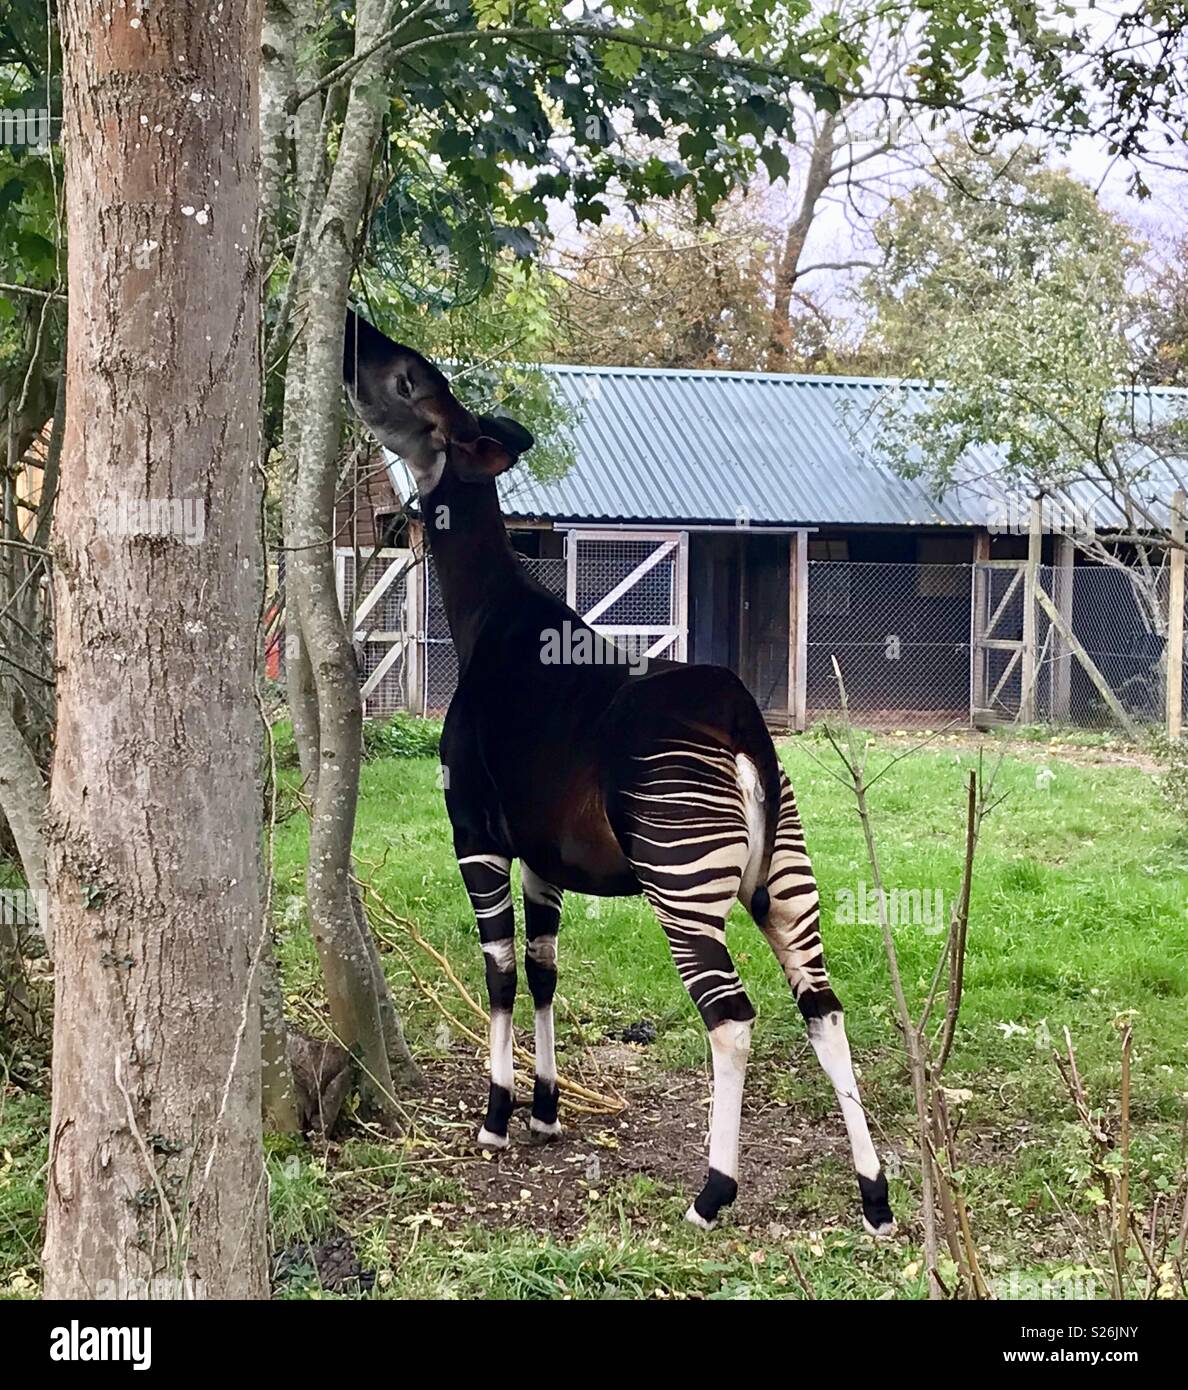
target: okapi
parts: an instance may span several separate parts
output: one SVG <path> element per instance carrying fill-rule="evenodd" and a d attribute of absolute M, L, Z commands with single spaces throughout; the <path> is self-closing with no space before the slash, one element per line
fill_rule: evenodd
<path fill-rule="evenodd" d="M 490 1090 L 479 1145 L 504 1149 L 513 1105 L 512 1010 L 517 984 L 510 864 L 520 859 L 526 932 L 525 971 L 535 1007 L 535 1077 L 529 1130 L 540 1141 L 560 1134 L 552 1004 L 557 976 L 557 939 L 563 892 L 647 898 L 668 937 L 675 964 L 708 1030 L 714 1066 L 708 1178 L 686 1215 L 706 1230 L 736 1197 L 741 1099 L 755 1013 L 726 950 L 725 919 L 734 899 L 742 901 L 770 944 L 793 990 L 817 1056 L 836 1091 L 853 1152 L 867 1231 L 882 1236 L 894 1231 L 887 1186 L 859 1098 L 840 1003 L 828 983 L 819 931 L 819 898 L 793 793 L 754 698 L 732 672 L 720 667 L 650 659 L 643 671 L 525 573 L 504 528 L 495 480 L 534 444 L 530 432 L 506 416 L 474 415 L 454 398 L 445 375 L 425 358 L 348 314 L 343 375 L 355 410 L 381 443 L 405 460 L 415 483 L 460 668 L 441 743 L 446 805 L 460 870 L 477 919 L 490 1005 Z M 541 659 L 563 631 L 588 645 L 582 662 Z"/>

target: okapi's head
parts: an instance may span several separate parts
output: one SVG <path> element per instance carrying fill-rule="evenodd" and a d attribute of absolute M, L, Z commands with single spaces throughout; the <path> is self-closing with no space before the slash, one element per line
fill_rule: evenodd
<path fill-rule="evenodd" d="M 535 443 L 530 432 L 509 417 L 472 414 L 455 398 L 443 373 L 416 350 L 394 343 L 372 325 L 348 310 L 344 345 L 343 376 L 353 406 L 379 442 L 406 461 L 423 499 L 436 489 L 447 474 L 461 482 L 492 480 L 507 469 Z"/>

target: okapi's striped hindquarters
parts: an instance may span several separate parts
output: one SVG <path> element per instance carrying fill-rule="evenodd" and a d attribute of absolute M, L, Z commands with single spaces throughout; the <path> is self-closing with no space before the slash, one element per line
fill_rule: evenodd
<path fill-rule="evenodd" d="M 725 919 L 736 896 L 751 910 L 784 970 L 806 1022 L 813 1049 L 836 1090 L 853 1150 L 868 1231 L 883 1236 L 894 1230 L 885 1181 L 870 1137 L 853 1071 L 841 1007 L 826 975 L 819 928 L 819 898 L 790 783 L 781 770 L 778 820 L 769 864 L 765 864 L 765 806 L 761 779 L 753 760 L 712 741 L 664 739 L 654 751 L 633 756 L 635 775 L 620 793 L 616 826 L 627 857 L 668 938 L 676 966 L 709 1031 L 713 1061 L 713 1098 L 708 1179 L 686 1215 L 706 1229 L 736 1196 L 741 1108 L 754 1011 L 726 949 Z"/>

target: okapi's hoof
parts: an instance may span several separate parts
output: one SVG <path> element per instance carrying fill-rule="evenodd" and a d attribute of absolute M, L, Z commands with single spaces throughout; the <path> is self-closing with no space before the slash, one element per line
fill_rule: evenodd
<path fill-rule="evenodd" d="M 691 1204 L 685 1214 L 685 1220 L 702 1231 L 712 1231 L 716 1225 L 716 1220 L 708 1220 L 697 1211 L 695 1204 Z"/>
<path fill-rule="evenodd" d="M 884 1173 L 880 1171 L 875 1178 L 871 1179 L 858 1175 L 863 1207 L 863 1224 L 867 1233 L 877 1238 L 886 1238 L 895 1234 L 897 1227 L 889 1202 L 887 1181 Z"/>
<path fill-rule="evenodd" d="M 530 1141 L 534 1144 L 548 1144 L 560 1138 L 563 1132 L 562 1127 L 559 1121 L 546 1122 L 534 1116 L 529 1119 L 529 1133 Z"/>
<path fill-rule="evenodd" d="M 508 1134 L 499 1135 L 488 1130 L 485 1125 L 478 1131 L 477 1143 L 480 1148 L 496 1151 L 506 1149 L 510 1142 Z"/>
<path fill-rule="evenodd" d="M 703 1230 L 712 1230 L 716 1224 L 717 1218 L 722 1208 L 735 1202 L 738 1190 L 738 1181 L 710 1167 L 704 1187 L 686 1213 L 686 1219 Z"/>

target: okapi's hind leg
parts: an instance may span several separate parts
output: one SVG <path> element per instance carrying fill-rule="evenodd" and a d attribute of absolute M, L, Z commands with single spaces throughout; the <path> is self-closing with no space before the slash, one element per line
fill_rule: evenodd
<path fill-rule="evenodd" d="M 668 750 L 634 758 L 638 778 L 622 794 L 621 839 L 629 861 L 666 934 L 677 969 L 708 1029 L 713 1061 L 713 1082 L 709 1168 L 705 1185 L 686 1213 L 688 1221 L 711 1230 L 721 1209 L 734 1202 L 738 1191 L 738 1157 L 741 1110 L 754 1012 L 729 955 L 725 939 L 725 918 L 738 892 L 748 853 L 749 827 L 740 777 L 753 784 L 754 768 L 719 746 L 668 741 Z"/>
<path fill-rule="evenodd" d="M 458 862 L 476 917 L 485 963 L 489 1008 L 490 1089 L 486 1119 L 478 1134 L 478 1143 L 485 1148 L 502 1149 L 509 1144 L 508 1127 L 514 1100 L 512 1013 L 517 985 L 514 932 L 514 910 L 510 889 L 510 860 L 497 852 L 459 854 Z"/>
<path fill-rule="evenodd" d="M 779 823 L 766 885 L 770 905 L 759 923 L 792 988 L 816 1056 L 835 1089 L 849 1137 L 862 1198 L 865 1229 L 875 1236 L 893 1235 L 895 1224 L 889 1204 L 887 1182 L 871 1138 L 852 1064 L 841 1004 L 829 984 L 821 941 L 819 895 L 792 789 L 786 775 L 781 772 Z"/>
<path fill-rule="evenodd" d="M 542 879 L 521 861 L 521 875 L 526 925 L 525 972 L 533 999 L 535 1015 L 535 1075 L 530 1130 L 534 1139 L 546 1141 L 560 1135 L 553 1007 L 557 976 L 557 942 L 563 891 Z"/>

